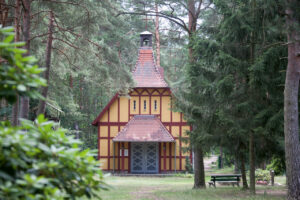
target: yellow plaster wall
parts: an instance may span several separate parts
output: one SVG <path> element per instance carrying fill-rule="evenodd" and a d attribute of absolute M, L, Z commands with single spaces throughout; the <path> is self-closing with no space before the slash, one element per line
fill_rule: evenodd
<path fill-rule="evenodd" d="M 149 100 L 149 96 L 142 96 L 141 99 L 141 114 L 150 114 L 149 109 L 150 111 L 149 106 L 150 108 Z M 144 101 L 146 101 L 146 109 L 144 109 Z"/>
<path fill-rule="evenodd" d="M 109 109 L 110 109 L 110 122 L 117 122 L 118 120 L 118 100 L 115 100 L 112 105 L 111 105 Z"/>
<path fill-rule="evenodd" d="M 120 97 L 120 122 L 127 122 L 128 120 L 128 111 L 129 113 L 128 107 L 129 99 L 126 97 Z"/>
<path fill-rule="evenodd" d="M 182 137 L 188 137 L 187 133 L 186 132 L 190 130 L 190 127 L 188 126 L 182 126 Z"/>
<path fill-rule="evenodd" d="M 149 95 L 149 92 L 148 94 L 147 90 L 144 91 L 140 94 L 143 95 Z"/>
<path fill-rule="evenodd" d="M 100 158 L 101 168 L 105 170 L 108 168 L 108 161 L 107 160 L 109 159 L 103 158 L 101 160 Z"/>
<path fill-rule="evenodd" d="M 133 97 L 131 97 L 130 102 L 130 113 L 133 114 L 139 114 L 139 97 L 135 96 Z M 135 99 L 136 103 L 136 108 L 134 111 L 134 103 L 133 103 Z"/>
<path fill-rule="evenodd" d="M 115 137 L 118 133 L 118 126 L 111 126 L 110 129 L 110 137 Z"/>
<path fill-rule="evenodd" d="M 155 91 L 151 94 L 154 95 L 159 95 L 159 92 Z"/>
<path fill-rule="evenodd" d="M 100 156 L 107 156 L 108 154 L 108 140 L 106 139 L 101 139 L 100 142 Z"/>
<path fill-rule="evenodd" d="M 106 111 L 102 117 L 101 116 L 100 122 L 107 122 L 108 120 L 108 111 Z"/>
<path fill-rule="evenodd" d="M 180 131 L 179 126 L 172 126 L 172 128 L 171 132 L 173 137 L 179 137 L 179 129 Z"/>
<path fill-rule="evenodd" d="M 108 126 L 100 126 L 100 130 L 99 128 L 100 133 L 100 137 L 108 137 Z"/>
<path fill-rule="evenodd" d="M 180 113 L 178 112 L 172 112 L 172 121 L 175 122 L 180 122 Z"/>
<path fill-rule="evenodd" d="M 151 108 L 151 113 L 154 114 L 159 114 L 160 112 L 160 97 L 158 96 L 152 96 L 151 99 L 151 105 L 152 103 Z M 156 111 L 154 106 L 156 104 L 154 103 L 156 99 L 157 103 L 157 107 Z"/>
<path fill-rule="evenodd" d="M 162 117 L 161 121 L 164 122 L 170 122 L 170 97 L 162 97 Z"/>

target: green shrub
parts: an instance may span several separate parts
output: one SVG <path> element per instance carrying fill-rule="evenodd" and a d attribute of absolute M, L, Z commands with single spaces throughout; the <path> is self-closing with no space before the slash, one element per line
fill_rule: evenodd
<path fill-rule="evenodd" d="M 285 165 L 285 160 L 279 157 L 275 157 L 275 155 L 272 159 L 270 164 L 268 166 L 267 164 L 267 169 L 270 170 L 274 170 L 275 175 L 280 175 L 284 174 L 285 170 L 286 170 Z"/>
<path fill-rule="evenodd" d="M 271 179 L 270 172 L 267 170 L 257 169 L 255 172 L 255 180 L 258 181 L 265 181 L 269 182 Z"/>
<path fill-rule="evenodd" d="M 0 74 L 0 99 L 4 98 L 10 103 L 14 103 L 16 100 L 18 95 L 21 96 L 27 96 L 31 98 L 40 98 L 41 96 L 38 91 L 39 86 L 46 86 L 46 81 L 38 75 L 44 70 L 37 66 L 36 63 L 37 59 L 33 56 L 22 57 L 26 50 L 19 48 L 16 47 L 21 47 L 26 43 L 22 42 L 14 43 L 14 35 L 12 26 L 5 28 L 0 28 L 0 36 L 1 40 L 0 45 L 0 55 L 1 59 Z"/>
<path fill-rule="evenodd" d="M 186 162 L 185 168 L 188 173 L 193 173 L 193 169 L 192 165 L 188 156 L 186 156 L 185 159 L 185 164 Z"/>
<path fill-rule="evenodd" d="M 103 176 L 97 162 L 89 150 L 80 151 L 78 146 L 81 142 L 66 135 L 62 129 L 54 130 L 54 122 L 47 121 L 41 114 L 35 122 L 27 121 L 22 121 L 22 125 L 14 128 L 7 123 L 1 123 L 0 130 L 0 199 L 75 199 L 78 197 L 97 197 L 99 190 L 107 188 L 103 182 Z"/>

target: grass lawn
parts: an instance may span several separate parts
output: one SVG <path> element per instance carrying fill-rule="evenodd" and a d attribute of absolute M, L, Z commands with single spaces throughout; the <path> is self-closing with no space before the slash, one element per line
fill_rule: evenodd
<path fill-rule="evenodd" d="M 246 191 L 242 191 L 241 188 L 229 186 L 217 186 L 217 188 L 208 188 L 204 190 L 192 190 L 193 182 L 193 178 L 179 177 L 116 177 L 108 176 L 105 181 L 112 187 L 109 191 L 104 191 L 100 192 L 100 196 L 105 200 L 195 200 L 205 200 L 228 199 L 237 200 L 242 199 L 255 200 L 264 199 L 269 200 L 285 199 L 286 190 L 284 186 L 257 186 L 257 195 L 252 196 Z"/>

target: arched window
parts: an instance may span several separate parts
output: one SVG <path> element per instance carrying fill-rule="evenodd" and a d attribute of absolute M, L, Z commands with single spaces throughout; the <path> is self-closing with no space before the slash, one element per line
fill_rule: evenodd
<path fill-rule="evenodd" d="M 136 100 L 134 100 L 133 103 L 133 109 L 136 110 Z"/>

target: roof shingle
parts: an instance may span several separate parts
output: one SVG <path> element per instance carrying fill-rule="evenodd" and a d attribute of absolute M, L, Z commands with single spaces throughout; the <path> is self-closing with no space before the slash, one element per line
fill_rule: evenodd
<path fill-rule="evenodd" d="M 151 47 L 141 47 L 139 50 L 139 55 L 136 66 L 132 73 L 133 73 L 133 77 L 136 83 L 136 87 L 141 88 L 163 88 L 168 87 L 168 85 L 165 81 L 163 77 L 161 75 L 159 70 L 155 64 L 153 53 L 153 51 Z"/>
<path fill-rule="evenodd" d="M 113 140 L 115 142 L 175 142 L 174 138 L 172 136 L 157 117 L 153 115 L 135 115 L 118 134 Z"/>

